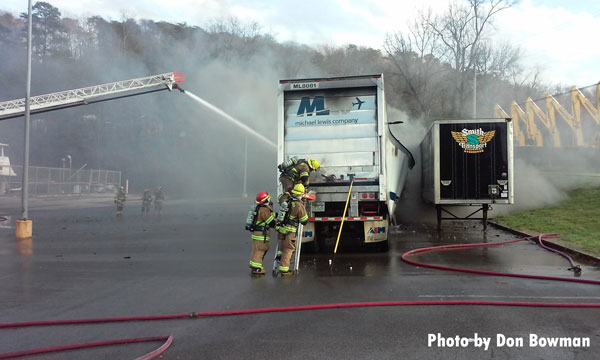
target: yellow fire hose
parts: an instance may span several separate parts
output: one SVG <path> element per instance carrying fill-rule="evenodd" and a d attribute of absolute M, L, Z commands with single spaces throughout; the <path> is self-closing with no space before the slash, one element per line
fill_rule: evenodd
<path fill-rule="evenodd" d="M 352 179 L 350 186 L 347 199 L 344 210 L 341 223 L 334 250 L 334 254 L 336 254 L 343 226 L 347 209 L 350 198 L 352 188 L 353 184 L 353 180 Z"/>

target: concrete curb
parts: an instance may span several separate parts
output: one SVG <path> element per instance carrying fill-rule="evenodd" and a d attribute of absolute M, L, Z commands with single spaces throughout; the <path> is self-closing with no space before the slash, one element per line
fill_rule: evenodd
<path fill-rule="evenodd" d="M 600 266 L 600 258 L 575 249 L 569 248 L 559 244 L 552 242 L 548 240 L 544 240 L 544 244 L 551 248 L 568 253 L 576 257 L 581 260 L 589 263 L 594 266 Z M 536 235 L 529 234 L 488 220 L 488 224 L 489 224 L 497 228 L 511 233 L 523 237 L 531 237 Z"/>

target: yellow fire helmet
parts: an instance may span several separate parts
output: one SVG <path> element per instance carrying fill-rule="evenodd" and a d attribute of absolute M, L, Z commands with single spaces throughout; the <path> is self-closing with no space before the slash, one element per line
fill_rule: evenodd
<path fill-rule="evenodd" d="M 291 192 L 294 194 L 301 195 L 305 193 L 305 188 L 303 184 L 299 183 L 293 187 L 293 188 Z"/>
<path fill-rule="evenodd" d="M 318 160 L 314 159 L 307 159 L 308 165 L 314 170 L 318 170 L 320 166 L 320 162 Z"/>

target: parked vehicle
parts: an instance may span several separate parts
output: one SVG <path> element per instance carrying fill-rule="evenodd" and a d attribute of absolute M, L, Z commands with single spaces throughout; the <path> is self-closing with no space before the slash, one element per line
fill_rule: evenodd
<path fill-rule="evenodd" d="M 318 159 L 321 163 L 319 171 L 310 176 L 310 189 L 316 191 L 316 199 L 308 204 L 309 222 L 304 228 L 303 241 L 315 244 L 323 237 L 334 235 L 339 227 L 349 192 L 350 198 L 344 226 L 359 233 L 365 243 L 381 243 L 386 246 L 388 238 L 388 228 L 396 207 L 396 200 L 400 197 L 408 171 L 415 164 L 412 155 L 391 133 L 387 124 L 383 74 L 374 75 L 330 78 L 281 80 L 279 85 L 278 112 L 278 164 L 293 157 Z"/>

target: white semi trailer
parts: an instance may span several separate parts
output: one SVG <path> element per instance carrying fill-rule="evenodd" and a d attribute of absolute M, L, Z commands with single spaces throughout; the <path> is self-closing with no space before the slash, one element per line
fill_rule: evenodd
<path fill-rule="evenodd" d="M 343 230 L 360 235 L 365 243 L 379 243 L 387 248 L 388 230 L 395 211 L 396 200 L 400 197 L 408 171 L 415 164 L 412 155 L 391 133 L 387 122 L 383 74 L 328 78 L 280 80 L 278 96 L 278 164 L 294 156 L 300 159 L 314 158 L 321 162 L 320 170 L 310 174 L 310 189 L 317 191 L 316 199 L 308 204 L 309 222 L 304 228 L 302 242 L 317 245 L 327 238 L 335 237 L 341 222 L 351 183 L 352 187 Z"/>

